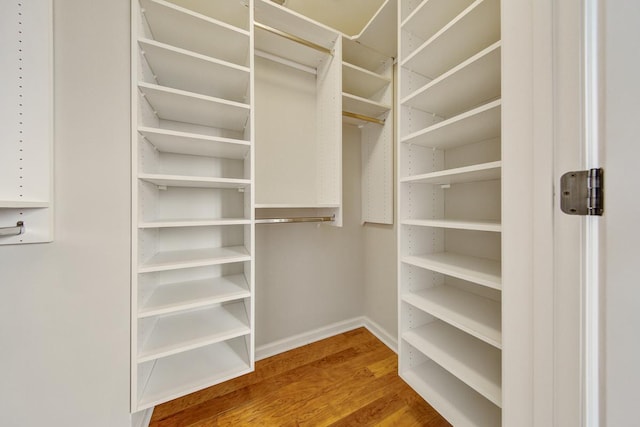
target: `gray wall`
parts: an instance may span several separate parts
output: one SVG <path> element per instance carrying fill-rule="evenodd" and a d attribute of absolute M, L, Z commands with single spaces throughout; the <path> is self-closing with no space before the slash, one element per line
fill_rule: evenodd
<path fill-rule="evenodd" d="M 0 386 L 0 426 L 72 426 L 112 427 L 128 425 L 129 375 L 130 168 L 129 47 L 129 4 L 128 0 L 96 1 L 54 0 L 55 120 L 55 242 L 47 244 L 0 247 L 0 332 L 2 371 Z"/>

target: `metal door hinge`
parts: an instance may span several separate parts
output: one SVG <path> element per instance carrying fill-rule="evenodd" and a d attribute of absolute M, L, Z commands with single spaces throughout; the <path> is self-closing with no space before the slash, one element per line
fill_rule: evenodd
<path fill-rule="evenodd" d="M 571 215 L 589 215 L 602 216 L 604 207 L 603 172 L 602 167 L 588 170 L 567 172 L 561 178 L 561 210 L 565 213 Z"/>

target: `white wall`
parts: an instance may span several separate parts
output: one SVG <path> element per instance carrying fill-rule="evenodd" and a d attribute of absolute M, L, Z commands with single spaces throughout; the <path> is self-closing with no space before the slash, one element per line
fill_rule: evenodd
<path fill-rule="evenodd" d="M 0 332 L 2 371 L 0 386 L 0 426 L 118 427 L 129 425 L 129 229 L 130 225 L 129 46 L 129 2 L 125 0 L 97 1 L 54 0 L 55 101 L 55 242 L 48 244 L 0 247 Z"/>

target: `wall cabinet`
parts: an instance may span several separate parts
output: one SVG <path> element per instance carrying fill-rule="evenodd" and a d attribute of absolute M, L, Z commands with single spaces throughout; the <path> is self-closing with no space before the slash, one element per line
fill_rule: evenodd
<path fill-rule="evenodd" d="M 398 248 L 399 370 L 402 377 L 454 425 L 497 426 L 501 424 L 502 389 L 501 338 L 501 77 L 500 4 L 498 0 L 415 1 L 401 0 L 399 6 L 399 145 L 399 226 Z"/>

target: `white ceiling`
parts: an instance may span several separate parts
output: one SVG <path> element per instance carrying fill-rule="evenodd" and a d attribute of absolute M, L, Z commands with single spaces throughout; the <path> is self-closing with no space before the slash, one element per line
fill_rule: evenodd
<path fill-rule="evenodd" d="M 284 6 L 315 20 L 338 30 L 348 35 L 357 35 L 364 27 L 378 10 L 385 0 L 284 0 Z M 276 3 L 283 3 L 281 0 Z"/>

